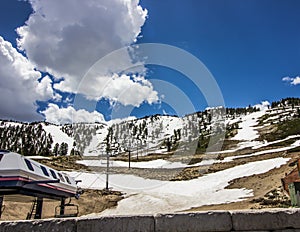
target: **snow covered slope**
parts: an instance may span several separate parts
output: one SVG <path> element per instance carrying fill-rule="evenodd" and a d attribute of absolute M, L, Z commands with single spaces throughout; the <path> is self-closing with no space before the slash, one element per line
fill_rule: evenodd
<path fill-rule="evenodd" d="M 289 158 L 278 158 L 254 162 L 232 168 L 187 181 L 163 181 L 146 179 L 132 175 L 110 175 L 110 184 L 115 190 L 119 190 L 127 193 L 127 197 L 119 202 L 117 207 L 113 209 L 109 209 L 101 213 L 101 215 L 123 215 L 142 214 L 165 213 L 172 213 L 203 205 L 216 204 L 239 201 L 246 197 L 252 196 L 252 191 L 248 189 L 224 189 L 230 181 L 237 178 L 266 172 L 274 168 L 279 167 L 287 162 Z M 77 179 L 83 180 L 81 187 L 85 188 L 102 189 L 105 185 L 105 175 L 98 173 L 93 173 L 71 172 L 70 175 Z"/>
<path fill-rule="evenodd" d="M 1 136 L 1 149 L 10 149 L 18 152 L 25 143 L 32 143 L 30 140 L 31 135 L 36 134 L 34 146 L 40 145 L 36 155 L 42 155 L 41 151 L 49 149 L 48 155 L 52 153 L 56 143 L 60 146 L 63 142 L 67 144 L 70 152 L 74 144 L 76 151 L 85 156 L 96 156 L 105 154 L 107 150 L 111 150 L 115 154 L 121 154 L 129 150 L 142 156 L 152 153 L 165 153 L 169 150 L 187 151 L 189 148 L 191 153 L 196 152 L 205 152 L 211 137 L 223 132 L 231 140 L 238 140 L 239 142 L 236 147 L 221 153 L 232 152 L 248 147 L 261 148 L 271 143 L 269 142 L 258 140 L 258 124 L 260 119 L 264 117 L 263 125 L 269 125 L 278 123 L 289 119 L 298 115 L 300 110 L 300 106 L 288 104 L 288 102 L 282 102 L 267 110 L 266 104 L 258 112 L 253 108 L 226 109 L 227 114 L 220 117 L 212 117 L 212 110 L 222 110 L 221 108 L 211 109 L 187 115 L 183 117 L 155 115 L 140 119 L 132 118 L 112 121 L 106 124 L 88 124 L 56 125 L 44 123 L 45 122 L 30 124 L 1 121 L 0 126 L 4 130 Z M 17 138 L 11 138 L 7 141 L 5 137 L 8 130 L 15 133 L 10 133 L 11 137 L 19 136 Z M 238 132 L 233 136 L 229 135 L 235 131 Z M 192 150 L 190 144 L 194 144 Z M 39 136 L 41 141 L 37 141 Z"/>
<path fill-rule="evenodd" d="M 3 141 L 11 146 L 20 142 L 31 143 L 40 135 L 42 144 L 51 144 L 51 150 L 55 144 L 67 143 L 70 149 L 75 143 L 75 149 L 85 156 L 78 163 L 91 167 L 95 172 L 74 171 L 69 174 L 82 181 L 79 185 L 84 188 L 103 189 L 106 183 L 106 171 L 107 161 L 98 155 L 106 155 L 108 150 L 112 157 L 109 163 L 111 169 L 109 173 L 109 186 L 124 193 L 126 198 L 121 200 L 116 208 L 104 211 L 102 215 L 121 214 L 139 214 L 175 212 L 203 205 L 226 203 L 239 201 L 254 194 L 251 189 L 227 189 L 229 182 L 238 178 L 263 173 L 286 164 L 292 156 L 286 155 L 291 151 L 298 151 L 300 146 L 300 130 L 298 130 L 300 122 L 300 106 L 282 102 L 268 109 L 264 106 L 260 112 L 252 108 L 226 109 L 226 115 L 221 114 L 222 108 L 217 108 L 217 117 L 212 116 L 212 109 L 187 115 L 183 117 L 156 115 L 140 119 L 133 118 L 115 121 L 105 124 L 77 124 L 58 126 L 45 123 L 26 124 L 10 122 L 0 122 L 0 135 L 10 134 L 11 137 L 21 134 L 21 138 L 10 139 L 8 144 L 6 137 Z M 205 151 L 212 136 L 216 136 L 218 142 L 225 138 L 223 149 L 212 152 Z M 128 169 L 128 151 L 131 151 L 131 169 Z M 30 133 L 22 135 L 22 130 Z M 168 178 L 172 173 L 174 179 Z M 35 135 L 33 140 L 29 135 Z M 39 148 L 42 152 L 45 146 Z M 184 158 L 191 155 L 189 160 Z M 194 146 L 192 151 L 190 143 Z"/>
<path fill-rule="evenodd" d="M 258 123 L 258 119 L 266 113 L 266 110 L 261 110 L 263 111 L 256 112 L 246 115 L 242 117 L 242 121 L 239 125 L 240 129 L 239 129 L 237 134 L 231 139 L 235 140 L 243 140 L 250 141 L 254 140 L 258 138 L 258 133 L 255 127 Z"/>
<path fill-rule="evenodd" d="M 57 144 L 67 143 L 69 148 L 72 148 L 74 141 L 74 139 L 73 138 L 69 136 L 61 130 L 61 126 L 51 125 L 52 124 L 48 125 L 43 125 L 43 128 L 46 132 L 47 133 L 51 135 L 53 139 L 53 144 L 59 143 Z"/>

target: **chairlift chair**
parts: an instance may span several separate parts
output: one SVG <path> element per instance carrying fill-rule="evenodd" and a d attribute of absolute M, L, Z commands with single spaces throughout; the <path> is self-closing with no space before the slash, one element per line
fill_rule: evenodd
<path fill-rule="evenodd" d="M 64 201 L 66 199 L 62 199 L 61 204 L 55 207 L 55 213 L 54 217 L 57 218 L 77 217 L 79 213 L 79 206 L 76 204 L 71 203 L 71 197 L 69 201 L 69 202 L 65 204 Z"/>

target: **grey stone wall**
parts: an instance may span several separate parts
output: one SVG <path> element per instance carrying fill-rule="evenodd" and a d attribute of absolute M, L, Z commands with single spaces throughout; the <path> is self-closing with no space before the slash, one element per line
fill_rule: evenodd
<path fill-rule="evenodd" d="M 77 232 L 120 231 L 142 231 L 146 232 L 151 231 L 173 231 L 171 232 L 189 231 L 260 231 L 289 232 L 300 231 L 300 209 L 286 209 L 284 210 L 275 210 L 221 211 L 215 211 L 191 213 L 171 214 L 146 215 L 134 216 L 116 216 L 71 218 L 69 219 L 54 219 L 23 221 L 6 221 L 0 222 L 0 232 L 16 232 L 20 231 L 45 232 L 49 231 L 54 232 Z"/>

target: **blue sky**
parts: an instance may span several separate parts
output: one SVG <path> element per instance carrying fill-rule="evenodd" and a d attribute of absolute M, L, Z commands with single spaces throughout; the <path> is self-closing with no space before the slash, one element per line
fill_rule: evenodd
<path fill-rule="evenodd" d="M 11 63 L 3 63 L 0 89 L 17 89 L 11 87 L 15 82 L 5 81 L 12 77 L 6 73 L 16 72 L 25 87 L 39 90 L 32 96 L 28 97 L 25 90 L 18 91 L 18 96 L 11 100 L 11 104 L 16 104 L 20 110 L 10 108 L 7 100 L 1 104 L 0 117 L 27 121 L 44 119 L 57 123 L 71 120 L 66 114 L 72 113 L 82 120 L 90 118 L 90 113 L 94 111 L 94 117 L 100 120 L 102 114 L 105 120 L 109 120 L 117 109 L 122 112 L 121 116 L 131 115 L 139 117 L 159 113 L 179 114 L 190 113 L 190 108 L 184 108 L 185 102 L 178 98 L 176 106 L 170 106 L 163 96 L 170 94 L 168 87 L 163 90 L 159 88 L 160 82 L 154 80 L 161 80 L 180 89 L 191 100 L 195 110 L 204 110 L 208 105 L 203 96 L 191 82 L 176 70 L 155 65 L 142 65 L 142 71 L 137 71 L 144 81 L 138 80 L 127 73 L 118 80 L 111 82 L 112 86 L 98 96 L 92 95 L 94 83 L 84 82 L 80 79 L 93 63 L 113 50 L 129 44 L 160 43 L 171 45 L 183 49 L 198 58 L 207 68 L 216 80 L 223 95 L 226 107 L 236 107 L 252 105 L 266 100 L 271 102 L 286 97 L 299 97 L 300 69 L 299 61 L 300 53 L 300 19 L 299 15 L 300 1 L 296 0 L 281 1 L 277 0 L 149 0 L 133 1 L 128 6 L 134 13 L 128 13 L 118 0 L 99 0 L 99 5 L 90 8 L 86 5 L 78 6 L 70 1 L 54 1 L 50 4 L 43 0 L 29 2 L 13 0 L 2 0 L 0 10 L 0 36 L 17 49 L 16 39 L 23 37 L 18 49 L 8 51 L 20 58 L 17 52 L 27 60 L 24 65 L 34 73 L 33 83 L 28 83 L 28 78 L 23 76 L 12 64 L 12 69 L 4 70 Z M 130 87 L 122 96 L 116 93 L 118 85 Z M 22 27 L 31 14 L 32 18 L 26 29 L 16 32 L 16 28 Z M 76 92 L 76 85 L 81 83 L 89 88 Z M 116 60 L 116 63 L 128 62 L 128 60 Z M 21 101 L 23 94 L 29 99 Z M 74 22 L 80 26 L 73 28 Z M 104 82 L 99 81 L 99 89 Z M 32 7 L 36 13 L 33 18 Z M 60 13 L 60 9 L 69 9 Z M 7 62 L 8 56 L 3 55 Z"/>
<path fill-rule="evenodd" d="M 174 5 L 172 0 L 164 1 L 144 1 L 140 3 L 149 10 L 149 17 L 143 29 L 143 37 L 139 42 L 153 42 L 166 43 L 183 48 L 196 56 L 205 64 L 215 77 L 222 91 L 227 106 L 243 106 L 256 103 L 262 100 L 274 100 L 289 96 L 299 96 L 299 87 L 286 84 L 282 82 L 282 78 L 286 76 L 295 77 L 299 74 L 300 36 L 298 11 L 300 7 L 300 1 L 254 0 L 248 0 L 242 1 L 238 0 L 186 1 L 180 1 Z"/>

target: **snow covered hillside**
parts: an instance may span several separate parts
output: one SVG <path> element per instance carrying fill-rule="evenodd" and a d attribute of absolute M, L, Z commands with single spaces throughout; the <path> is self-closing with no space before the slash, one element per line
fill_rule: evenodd
<path fill-rule="evenodd" d="M 265 183 L 257 183 L 244 187 L 226 188 L 238 178 L 254 178 L 253 176 L 282 169 L 283 176 L 296 163 L 295 159 L 300 158 L 300 100 L 286 99 L 269 106 L 261 106 L 260 110 L 252 107 L 232 109 L 214 108 L 181 117 L 156 115 L 140 119 L 133 118 L 102 124 L 98 123 L 92 124 L 79 123 L 70 125 L 54 125 L 43 122 L 28 124 L 4 121 L 0 122 L 1 147 L 19 152 L 25 155 L 73 155 L 80 154 L 82 158 L 77 163 L 87 166 L 90 171 L 75 170 L 69 173 L 76 178 L 83 181 L 79 184 L 82 188 L 95 189 L 104 189 L 106 182 L 106 169 L 109 165 L 109 187 L 123 192 L 125 198 L 119 202 L 115 209 L 105 210 L 102 214 L 138 214 L 173 212 L 181 211 L 205 205 L 238 202 L 253 197 L 261 197 L 263 185 L 272 188 L 280 182 L 281 176 L 269 180 Z"/>
<path fill-rule="evenodd" d="M 239 201 L 246 197 L 253 196 L 252 189 L 225 189 L 231 180 L 241 177 L 263 173 L 280 166 L 286 163 L 290 159 L 286 158 L 277 158 L 262 161 L 254 162 L 242 165 L 187 181 L 163 181 L 150 179 L 146 179 L 132 175 L 110 175 L 110 185 L 113 189 L 122 191 L 127 193 L 126 198 L 120 202 L 116 208 L 104 211 L 101 215 L 151 214 L 156 213 L 173 213 L 179 211 L 186 210 L 193 207 L 210 204 L 216 204 Z M 72 172 L 71 175 L 78 179 L 84 180 L 81 185 L 84 188 L 102 189 L 105 185 L 105 175 L 94 173 Z"/>
<path fill-rule="evenodd" d="M 261 110 L 259 111 L 252 107 L 235 109 L 231 108 L 224 109 L 220 108 L 211 108 L 204 111 L 191 114 L 183 117 L 155 115 L 140 119 L 130 118 L 123 120 L 117 120 L 105 124 L 97 123 L 79 123 L 67 125 L 56 125 L 43 122 L 29 124 L 16 122 L 0 121 L 1 137 L 0 143 L 1 149 L 6 149 L 29 155 L 58 155 L 63 149 L 63 154 L 80 154 L 84 156 L 97 156 L 106 155 L 107 150 L 114 156 L 124 154 L 129 151 L 138 156 L 144 156 L 153 153 L 160 153 L 173 152 L 189 154 L 218 151 L 222 148 L 224 138 L 227 139 L 241 141 L 234 149 L 234 150 L 261 144 L 262 140 L 258 140 L 259 134 L 255 126 L 260 117 L 264 118 L 263 125 L 269 125 L 284 121 L 299 115 L 299 107 L 293 103 L 289 104 L 288 100 L 284 100 L 287 102 L 275 102 L 270 109 L 260 106 Z"/>
<path fill-rule="evenodd" d="M 171 213 L 205 205 L 218 204 L 233 202 L 238 202 L 255 195 L 252 189 L 240 188 L 226 189 L 230 182 L 239 178 L 243 178 L 268 172 L 284 166 L 291 160 L 288 153 L 300 148 L 300 130 L 295 134 L 290 134 L 296 131 L 286 130 L 286 137 L 282 138 L 281 131 L 277 135 L 278 130 L 287 127 L 300 120 L 299 106 L 280 105 L 273 108 L 265 108 L 257 112 L 247 112 L 243 114 L 226 114 L 226 136 L 224 144 L 230 144 L 227 149 L 226 145 L 222 151 L 203 153 L 202 158 L 192 163 L 181 162 L 182 158 L 175 155 L 163 158 L 154 156 L 149 161 L 145 158 L 139 161 L 133 158 L 131 162 L 131 168 L 135 168 L 133 172 L 128 171 L 128 160 L 120 160 L 116 156 L 109 164 L 111 169 L 118 172 L 109 175 L 110 187 L 125 193 L 125 199 L 120 201 L 116 208 L 108 209 L 100 214 L 105 215 L 114 215 L 158 213 Z M 77 179 L 82 179 L 81 188 L 100 189 L 104 187 L 106 179 L 105 169 L 107 165 L 105 158 L 101 158 L 78 161 L 80 163 L 94 168 L 95 172 L 70 172 Z M 188 140 L 183 128 L 190 123 L 184 119 L 170 117 L 166 120 L 162 120 L 163 116 L 159 116 L 152 124 L 150 118 L 135 124 L 142 134 L 144 127 L 139 125 L 151 125 L 151 133 L 156 133 L 154 128 L 171 128 L 160 135 L 158 131 L 156 137 L 161 140 L 172 134 L 172 130 L 181 130 L 185 140 Z M 174 181 L 162 180 L 149 173 L 158 172 L 160 176 L 170 172 L 178 171 L 178 175 L 186 175 L 190 170 L 198 171 L 198 175 L 194 175 L 183 181 L 178 180 Z M 113 127 L 113 138 L 122 137 L 122 125 Z M 191 122 L 199 125 L 202 119 L 195 114 L 188 116 Z M 157 142 L 152 142 L 153 150 L 158 149 Z M 165 149 L 162 153 L 168 154 Z M 146 153 L 147 157 L 152 155 Z M 208 123 L 207 128 L 211 127 Z"/>

